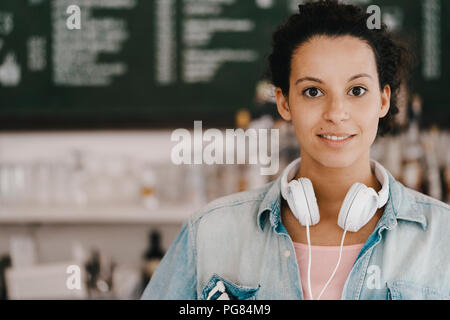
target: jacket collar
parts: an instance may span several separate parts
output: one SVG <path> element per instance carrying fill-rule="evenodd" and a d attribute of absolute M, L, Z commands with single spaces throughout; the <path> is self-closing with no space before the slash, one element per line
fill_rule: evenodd
<path fill-rule="evenodd" d="M 388 179 L 389 177 L 389 195 L 383 215 L 377 226 L 386 226 L 386 228 L 391 229 L 401 220 L 409 221 L 417 223 L 425 230 L 427 226 L 427 222 L 425 216 L 418 206 L 414 196 L 404 185 L 397 181 L 387 169 Z M 281 176 L 279 176 L 271 185 L 265 195 L 259 207 L 256 221 L 260 230 L 263 230 L 267 217 L 269 217 L 270 224 L 276 231 L 279 226 L 281 221 Z"/>
<path fill-rule="evenodd" d="M 394 178 L 390 172 L 388 172 L 390 187 L 389 198 L 382 219 L 387 219 L 384 221 L 392 220 L 386 224 L 391 227 L 396 225 L 397 220 L 402 220 L 419 223 L 425 231 L 427 227 L 427 221 L 423 212 L 417 204 L 417 200 L 411 191 L 401 183 Z"/>

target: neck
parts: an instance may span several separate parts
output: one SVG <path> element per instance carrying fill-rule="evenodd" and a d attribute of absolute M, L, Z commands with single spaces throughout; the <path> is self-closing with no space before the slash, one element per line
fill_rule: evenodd
<path fill-rule="evenodd" d="M 329 216 L 334 219 L 337 215 L 347 193 L 352 185 L 356 182 L 362 183 L 378 192 L 380 191 L 381 185 L 375 175 L 371 170 L 370 155 L 368 155 L 359 159 L 347 167 L 333 168 L 327 167 L 307 156 L 302 157 L 300 168 L 296 175 L 296 179 L 303 177 L 309 178 L 312 183 L 320 212 L 322 217 Z"/>

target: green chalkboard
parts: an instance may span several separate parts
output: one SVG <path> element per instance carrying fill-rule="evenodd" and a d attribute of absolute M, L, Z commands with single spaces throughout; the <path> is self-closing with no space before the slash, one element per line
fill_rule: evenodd
<path fill-rule="evenodd" d="M 0 5 L 0 129 L 34 129 L 107 127 L 112 128 L 129 127 L 136 128 L 183 124 L 192 125 L 192 120 L 204 120 L 210 124 L 228 125 L 233 123 L 235 111 L 242 108 L 255 109 L 255 89 L 263 73 L 273 30 L 290 14 L 297 11 L 299 1 L 283 0 L 231 0 L 223 1 L 175 0 L 1 0 Z M 425 116 L 433 122 L 449 125 L 450 90 L 449 65 L 445 57 L 449 55 L 449 2 L 440 0 L 384 0 L 380 1 L 361 1 L 365 7 L 372 3 L 380 5 L 384 17 L 397 28 L 414 39 L 417 52 L 421 59 L 414 76 L 414 89 L 424 97 Z M 80 29 L 70 29 L 66 23 L 74 11 L 66 12 L 71 4 L 80 7 Z"/>

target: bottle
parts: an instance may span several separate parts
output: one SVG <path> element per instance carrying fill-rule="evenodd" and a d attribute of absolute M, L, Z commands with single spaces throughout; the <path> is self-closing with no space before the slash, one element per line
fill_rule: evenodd
<path fill-rule="evenodd" d="M 160 242 L 160 233 L 154 230 L 149 233 L 149 246 L 147 250 L 144 255 L 144 260 L 142 280 L 142 291 L 144 290 L 163 257 L 165 252 L 162 250 Z"/>
<path fill-rule="evenodd" d="M 157 195 L 156 196 L 157 177 L 155 172 L 149 164 L 147 164 L 142 168 L 141 178 L 141 182 L 140 180 L 141 186 L 140 190 L 142 205 L 147 209 L 152 210 L 156 210 L 159 206 L 159 201 Z"/>
<path fill-rule="evenodd" d="M 438 155 L 438 151 L 435 144 L 439 135 L 439 130 L 437 126 L 433 125 L 429 131 L 428 135 L 424 135 L 424 142 L 426 166 L 427 170 L 426 179 L 427 192 L 429 196 L 441 200 L 443 199 L 442 192 L 441 177 L 440 172 Z"/>
<path fill-rule="evenodd" d="M 237 191 L 239 192 L 244 191 L 248 189 L 248 182 L 246 172 L 249 165 L 247 164 L 250 157 L 250 152 L 254 152 L 254 150 L 250 150 L 248 146 L 245 146 L 245 149 L 243 150 L 237 145 L 238 141 L 235 146 L 237 154 L 240 151 L 244 151 L 245 163 L 244 164 L 238 163 L 237 165 L 239 173 L 239 179 L 237 182 Z M 236 114 L 235 118 L 236 128 L 241 129 L 245 131 L 248 129 L 251 122 L 251 116 L 250 112 L 246 109 L 240 109 Z M 242 155 L 237 155 L 238 160 Z M 248 156 L 245 155 L 248 151 Z"/>
<path fill-rule="evenodd" d="M 402 143 L 403 147 L 403 151 L 402 172 L 400 180 L 405 186 L 423 193 L 427 193 L 425 182 L 427 182 L 425 178 L 427 174 L 424 170 L 426 161 L 425 160 L 425 152 L 422 145 L 423 135 L 420 128 L 422 109 L 422 98 L 417 94 L 415 94 L 412 99 L 411 112 L 412 110 L 411 118 L 409 124 L 409 128 L 405 131 Z"/>
<path fill-rule="evenodd" d="M 4 255 L 0 257 L 0 300 L 7 300 L 8 298 L 7 291 L 6 274 L 6 270 L 11 267 L 11 257 L 8 255 Z"/>
<path fill-rule="evenodd" d="M 91 255 L 88 261 L 84 264 L 87 276 L 86 283 L 88 291 L 88 298 L 96 300 L 99 299 L 111 299 L 115 297 L 113 278 L 114 278 L 114 273 L 116 266 L 116 262 L 111 258 L 101 254 L 99 250 L 96 248 L 91 250 Z"/>
<path fill-rule="evenodd" d="M 264 115 L 251 121 L 248 128 L 261 132 L 266 131 L 266 146 L 262 145 L 260 139 L 263 139 L 258 135 L 258 145 L 250 144 L 249 147 L 249 154 L 253 154 L 256 155 L 257 161 L 255 164 L 249 163 L 244 173 L 246 175 L 245 179 L 247 183 L 246 187 L 248 190 L 255 189 L 262 186 L 268 182 L 268 176 L 263 174 L 262 173 L 262 168 L 269 166 L 266 164 L 262 166 L 262 162 L 266 163 L 267 159 L 272 160 L 274 156 L 279 158 L 279 154 L 274 154 L 279 150 L 278 146 L 272 150 L 271 131 L 274 125 L 274 119 L 269 115 Z M 260 157 L 267 157 L 264 160 Z"/>
<path fill-rule="evenodd" d="M 97 282 L 99 278 L 100 270 L 100 254 L 98 250 L 94 248 L 91 252 L 90 258 L 86 261 L 85 266 L 86 274 L 87 276 L 86 283 L 88 291 L 88 295 L 89 299 L 95 298 L 97 297 L 96 290 L 97 286 Z"/>
<path fill-rule="evenodd" d="M 83 152 L 76 149 L 73 153 L 73 165 L 72 170 L 70 178 L 69 195 L 71 199 L 76 205 L 83 206 L 87 205 L 88 201 L 88 195 L 86 189 L 87 183 L 88 178 L 86 170 L 86 161 L 85 156 Z"/>

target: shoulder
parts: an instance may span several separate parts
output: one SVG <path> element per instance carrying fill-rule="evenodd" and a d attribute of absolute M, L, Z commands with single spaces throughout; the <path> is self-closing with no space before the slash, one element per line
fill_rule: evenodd
<path fill-rule="evenodd" d="M 409 216 L 417 217 L 425 227 L 426 232 L 429 237 L 435 238 L 439 241 L 443 241 L 447 238 L 450 242 L 450 234 L 448 231 L 450 228 L 450 206 L 444 202 L 430 196 L 407 187 L 403 186 L 404 190 L 408 195 L 406 198 L 408 202 L 411 202 L 411 206 L 407 206 L 411 212 L 408 213 Z"/>
<path fill-rule="evenodd" d="M 191 216 L 190 221 L 192 225 L 197 226 L 200 224 L 218 224 L 225 225 L 228 220 L 228 222 L 235 221 L 244 221 L 248 218 L 253 217 L 256 225 L 256 216 L 258 213 L 259 208 L 267 193 L 275 182 L 276 180 L 255 189 L 239 192 L 218 198 L 210 202 Z"/>
<path fill-rule="evenodd" d="M 450 206 L 446 203 L 430 196 L 412 189 L 407 187 L 404 187 L 406 191 L 414 198 L 415 203 L 422 212 L 426 214 L 428 213 L 444 214 L 443 218 L 450 219 Z"/>
<path fill-rule="evenodd" d="M 394 241 L 391 243 L 394 249 L 390 251 L 393 257 L 399 261 L 404 261 L 404 265 L 408 268 L 401 268 L 402 276 L 405 279 L 409 277 L 418 283 L 426 283 L 431 287 L 446 287 L 450 286 L 450 279 L 448 276 L 448 266 L 450 263 L 450 247 L 447 245 L 450 241 L 450 206 L 439 200 L 418 191 L 402 186 L 403 191 L 405 196 L 401 214 L 403 219 L 408 219 L 407 223 L 401 223 L 393 234 Z M 408 223 L 412 221 L 419 222 L 423 228 L 418 228 L 414 223 Z M 420 274 L 420 278 L 416 277 Z"/>

